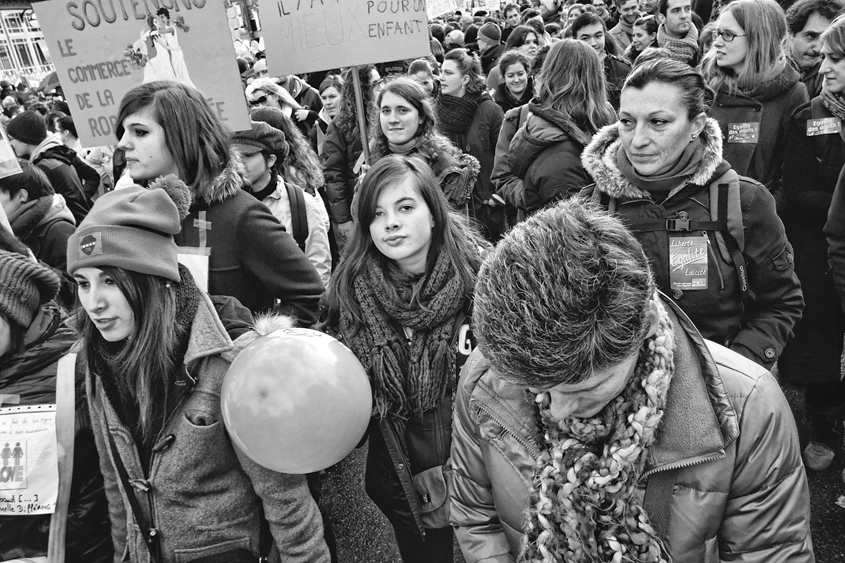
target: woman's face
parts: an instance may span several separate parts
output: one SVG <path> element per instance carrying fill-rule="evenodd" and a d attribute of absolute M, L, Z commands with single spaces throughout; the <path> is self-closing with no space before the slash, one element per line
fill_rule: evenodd
<path fill-rule="evenodd" d="M 425 272 L 426 261 L 431 242 L 434 220 L 429 208 L 414 185 L 411 177 L 407 176 L 401 182 L 383 188 L 377 200 L 374 217 L 369 227 L 369 231 L 376 247 L 384 256 L 394 261 L 405 274 L 420 274 Z"/>
<path fill-rule="evenodd" d="M 119 342 L 132 336 L 135 332 L 135 319 L 131 306 L 113 278 L 98 268 L 87 267 L 78 269 L 74 274 L 79 301 L 94 325 L 107 342 Z"/>
<path fill-rule="evenodd" d="M 153 117 L 152 108 L 148 106 L 138 112 L 129 115 L 122 122 L 124 133 L 117 146 L 125 151 L 126 169 L 132 179 L 136 182 L 141 182 L 154 179 L 160 176 L 171 174 L 179 175 L 178 165 L 166 145 L 165 134 L 164 130 Z"/>
<path fill-rule="evenodd" d="M 414 80 L 420 84 L 429 96 L 433 95 L 434 87 L 434 77 L 426 72 L 421 70 L 417 72 L 411 76 Z"/>
<path fill-rule="evenodd" d="M 512 95 L 518 98 L 524 93 L 527 86 L 528 80 L 526 69 L 522 63 L 516 63 L 508 66 L 505 71 L 504 78 L 506 86 Z"/>
<path fill-rule="evenodd" d="M 748 51 L 748 45 L 747 38 L 743 29 L 738 23 L 730 11 L 725 11 L 720 16 L 717 23 L 717 31 L 736 35 L 730 42 L 726 41 L 723 35 L 714 35 L 713 48 L 716 53 L 716 63 L 719 67 L 731 69 L 735 73 L 739 73 L 745 61 Z"/>
<path fill-rule="evenodd" d="M 644 26 L 634 26 L 632 29 L 631 43 L 636 50 L 641 52 L 643 50 L 653 42 L 656 34 L 648 34 Z"/>
<path fill-rule="evenodd" d="M 620 140 L 627 156 L 637 173 L 643 176 L 652 176 L 661 174 L 669 170 L 676 164 L 684 150 L 694 138 L 698 137 L 704 127 L 706 118 L 703 113 L 691 121 L 687 115 L 687 109 L 683 103 L 680 88 L 671 84 L 659 83 L 650 83 L 642 89 L 628 87 L 623 90 L 621 97 L 619 128 Z"/>
<path fill-rule="evenodd" d="M 277 95 L 266 91 L 257 89 L 253 92 L 249 102 L 251 108 L 269 107 L 283 110 L 281 101 Z"/>
<path fill-rule="evenodd" d="M 533 60 L 536 55 L 539 48 L 539 42 L 535 33 L 527 33 L 524 38 L 522 45 L 519 46 L 515 49 L 523 54 L 531 60 Z"/>
<path fill-rule="evenodd" d="M 416 135 L 422 120 L 419 111 L 405 99 L 391 92 L 385 92 L 380 103 L 380 123 L 382 130 L 389 141 L 394 144 L 402 144 L 408 142 Z"/>
<path fill-rule="evenodd" d="M 845 92 L 845 58 L 839 54 L 832 51 L 826 43 L 821 49 L 822 59 L 819 72 L 824 78 L 823 87 L 833 94 L 840 94 Z"/>
<path fill-rule="evenodd" d="M 568 24 L 572 25 L 572 22 L 585 12 L 579 7 L 573 6 L 568 13 Z"/>
<path fill-rule="evenodd" d="M 340 93 L 334 86 L 330 86 L 321 92 L 320 95 L 324 108 L 329 117 L 333 119 L 336 115 L 339 109 L 340 101 Z"/>
<path fill-rule="evenodd" d="M 465 93 L 465 88 L 469 81 L 469 77 L 462 74 L 456 62 L 452 60 L 445 60 L 442 66 L 440 78 L 441 86 L 441 92 L 444 94 L 458 97 L 462 97 Z"/>

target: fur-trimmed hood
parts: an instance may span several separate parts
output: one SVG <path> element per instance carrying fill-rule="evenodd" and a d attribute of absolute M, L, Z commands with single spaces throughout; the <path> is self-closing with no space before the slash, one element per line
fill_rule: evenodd
<path fill-rule="evenodd" d="M 621 142 L 619 138 L 618 123 L 614 123 L 603 128 L 596 134 L 581 155 L 582 165 L 595 181 L 597 190 L 615 198 L 638 198 L 649 197 L 647 192 L 631 183 L 624 177 L 617 164 L 616 155 Z M 723 140 L 718 122 L 712 118 L 708 118 L 701 136 L 704 146 L 704 154 L 699 167 L 689 180 L 690 184 L 705 185 L 712 178 L 723 161 L 722 154 Z"/>
<path fill-rule="evenodd" d="M 195 186 L 192 190 L 193 204 L 200 204 L 209 205 L 222 202 L 238 194 L 248 183 L 245 166 L 243 162 L 242 157 L 238 151 L 230 149 L 228 161 L 223 171 L 208 184 Z"/>

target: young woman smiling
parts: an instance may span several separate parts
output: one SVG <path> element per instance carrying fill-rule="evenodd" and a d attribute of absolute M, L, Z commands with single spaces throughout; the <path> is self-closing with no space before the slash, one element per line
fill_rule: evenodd
<path fill-rule="evenodd" d="M 476 274 L 481 264 L 481 252 L 487 245 L 462 216 L 452 211 L 428 165 L 418 157 L 398 155 L 383 156 L 367 173 L 355 200 L 358 218 L 355 233 L 334 276 L 328 295 L 328 328 L 339 334 L 365 367 L 372 382 L 374 401 L 365 481 L 367 492 L 393 525 L 403 563 L 451 563 L 453 556 L 453 533 L 449 521 L 449 502 L 446 485 L 451 438 L 451 404 L 458 372 L 469 351 L 469 343 L 462 339 Z"/>
<path fill-rule="evenodd" d="M 523 54 L 528 60 L 530 65 L 540 48 L 540 40 L 538 34 L 532 27 L 525 25 L 520 25 L 513 30 L 506 43 L 504 52 L 515 50 Z M 492 67 L 486 79 L 487 89 L 491 91 L 496 90 L 503 80 L 503 76 L 498 65 Z"/>
<path fill-rule="evenodd" d="M 520 51 L 509 51 L 502 55 L 498 67 L 504 79 L 503 83 L 498 86 L 493 98 L 505 113 L 511 109 L 528 103 L 533 95 L 533 81 L 528 72 L 530 65 L 528 58 Z"/>
<path fill-rule="evenodd" d="M 631 43 L 626 49 L 624 53 L 625 58 L 633 65 L 636 61 L 637 57 L 647 48 L 653 46 L 657 46 L 657 39 L 658 23 L 656 17 L 648 15 L 638 18 L 633 25 L 633 32 L 631 38 Z"/>

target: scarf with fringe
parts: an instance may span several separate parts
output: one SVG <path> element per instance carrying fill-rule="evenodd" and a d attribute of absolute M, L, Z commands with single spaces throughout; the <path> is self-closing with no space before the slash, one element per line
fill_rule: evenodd
<path fill-rule="evenodd" d="M 621 561 L 666 563 L 670 560 L 665 547 L 650 524 L 636 490 L 665 408 L 667 394 L 674 370 L 674 338 L 672 324 L 664 307 L 658 301 L 660 316 L 657 332 L 647 339 L 640 351 L 635 371 L 623 392 L 592 418 L 569 417 L 558 422 L 550 414 L 548 392 L 537 395 L 545 448 L 537 463 L 526 521 L 520 562 L 550 563 L 557 562 Z"/>
<path fill-rule="evenodd" d="M 665 24 L 661 24 L 658 29 L 657 40 L 659 46 L 666 48 L 670 51 L 672 58 L 690 65 L 698 52 L 699 47 L 698 40 L 699 34 L 698 30 L 694 24 L 690 21 L 690 29 L 685 37 L 680 39 L 669 36 L 665 29 Z"/>
<path fill-rule="evenodd" d="M 463 282 L 447 253 L 442 251 L 427 278 L 405 275 L 393 264 L 385 270 L 376 262 L 354 280 L 354 295 L 360 304 L 364 319 L 364 325 L 355 333 L 351 328 L 351 320 L 342 312 L 341 323 L 351 348 L 370 376 L 374 397 L 373 416 L 380 418 L 388 416 L 404 419 L 435 407 L 451 388 L 455 378 L 455 351 L 451 344 L 454 318 L 463 306 L 464 296 Z M 411 329 L 411 336 L 407 338 L 401 327 Z M 410 299 L 418 283 L 417 299 Z"/>

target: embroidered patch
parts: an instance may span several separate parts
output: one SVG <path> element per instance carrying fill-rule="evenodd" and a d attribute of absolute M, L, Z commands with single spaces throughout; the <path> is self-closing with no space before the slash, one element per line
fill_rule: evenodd
<path fill-rule="evenodd" d="M 95 232 L 87 235 L 82 238 L 79 243 L 79 258 L 82 259 L 86 257 L 94 256 L 103 254 L 102 239 L 102 232 Z"/>

